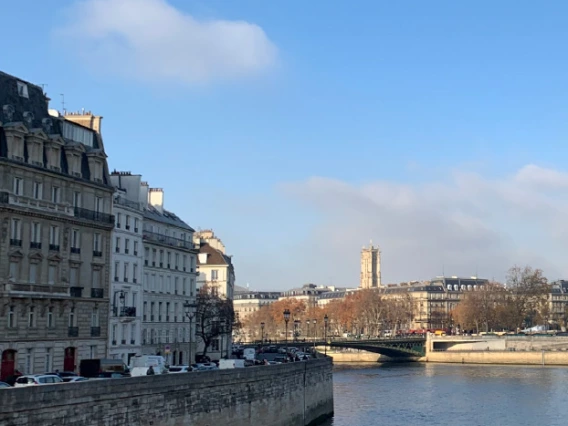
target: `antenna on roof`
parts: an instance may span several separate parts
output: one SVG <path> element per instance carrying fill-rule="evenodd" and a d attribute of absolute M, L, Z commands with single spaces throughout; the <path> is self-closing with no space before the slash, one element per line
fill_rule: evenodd
<path fill-rule="evenodd" d="M 47 84 L 39 84 L 39 87 L 40 85 L 44 94 L 45 94 L 45 87 L 49 85 Z"/>
<path fill-rule="evenodd" d="M 65 101 L 64 94 L 60 94 L 61 98 L 62 110 L 64 115 L 66 114 L 65 105 Z"/>

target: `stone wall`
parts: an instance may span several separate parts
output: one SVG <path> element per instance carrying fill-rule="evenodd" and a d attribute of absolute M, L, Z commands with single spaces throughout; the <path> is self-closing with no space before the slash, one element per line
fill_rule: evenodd
<path fill-rule="evenodd" d="M 219 426 L 223 425 L 244 426 L 255 424 L 266 426 L 312 426 L 333 415 L 332 363 L 330 358 L 304 362 L 237 369 L 150 376 L 120 379 L 95 380 L 83 383 L 65 384 L 8 389 L 0 392 L 0 424 L 4 426 L 36 425 L 49 426 L 72 425 L 139 426 Z"/>
<path fill-rule="evenodd" d="M 568 365 L 568 352 L 554 351 L 453 351 L 442 351 L 438 352 L 429 352 L 425 358 L 427 362 L 453 363 L 476 364 L 507 364 L 530 365 Z"/>

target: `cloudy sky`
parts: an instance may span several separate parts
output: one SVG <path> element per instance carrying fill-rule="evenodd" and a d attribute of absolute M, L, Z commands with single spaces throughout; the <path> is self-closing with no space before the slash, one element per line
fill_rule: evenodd
<path fill-rule="evenodd" d="M 5 39 L 0 69 L 45 87 L 55 109 L 79 110 L 84 107 L 104 116 L 103 134 L 111 168 L 141 173 L 152 186 L 165 188 L 165 204 L 195 228 L 213 228 L 234 255 L 238 284 L 257 289 L 283 289 L 309 282 L 347 286 L 358 286 L 360 249 L 371 241 L 382 248 L 384 282 L 426 279 L 436 275 L 475 275 L 502 280 L 512 264 L 539 266 L 550 279 L 568 278 L 568 266 L 564 262 L 568 207 L 567 136 L 568 124 L 566 54 L 568 2 L 551 0 L 542 5 L 526 0 L 459 2 L 326 1 L 188 0 L 22 0 L 3 5 Z"/>

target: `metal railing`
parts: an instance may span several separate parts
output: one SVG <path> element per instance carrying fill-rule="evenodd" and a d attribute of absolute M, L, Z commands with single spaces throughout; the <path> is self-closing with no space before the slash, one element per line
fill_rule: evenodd
<path fill-rule="evenodd" d="M 136 315 L 136 307 L 121 307 L 120 310 L 120 316 L 123 317 L 135 317 Z"/>
<path fill-rule="evenodd" d="M 57 293 L 68 294 L 69 288 L 65 286 L 61 286 L 41 284 L 14 283 L 13 283 L 10 284 L 11 291 L 31 292 L 40 293 L 56 294 Z"/>
<path fill-rule="evenodd" d="M 114 216 L 110 214 L 95 211 L 79 207 L 75 207 L 74 210 L 75 217 L 94 221 L 103 223 L 108 224 L 114 224 Z"/>
<path fill-rule="evenodd" d="M 78 337 L 79 333 L 79 328 L 77 327 L 68 327 L 68 337 Z"/>
<path fill-rule="evenodd" d="M 103 298 L 104 296 L 104 290 L 101 288 L 92 288 L 91 291 L 91 298 Z"/>
<path fill-rule="evenodd" d="M 82 293 L 83 287 L 70 287 L 69 290 L 70 297 L 82 297 Z"/>
<path fill-rule="evenodd" d="M 167 236 L 153 232 L 144 230 L 143 233 L 143 238 L 149 241 L 156 242 L 174 247 L 182 248 L 187 249 L 194 249 L 195 247 L 192 241 L 188 241 L 173 237 Z"/>
<path fill-rule="evenodd" d="M 92 326 L 91 329 L 91 336 L 94 337 L 100 337 L 101 335 L 101 327 L 99 326 L 96 327 Z"/>

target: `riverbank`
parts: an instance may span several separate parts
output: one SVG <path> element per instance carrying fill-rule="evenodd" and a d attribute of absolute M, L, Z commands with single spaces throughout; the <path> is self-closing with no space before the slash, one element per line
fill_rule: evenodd
<path fill-rule="evenodd" d="M 568 352 L 538 351 L 515 352 L 507 351 L 445 351 L 441 352 L 429 352 L 423 361 L 430 363 L 449 363 L 472 364 L 493 364 L 516 365 L 538 365 L 561 366 L 568 366 Z"/>

